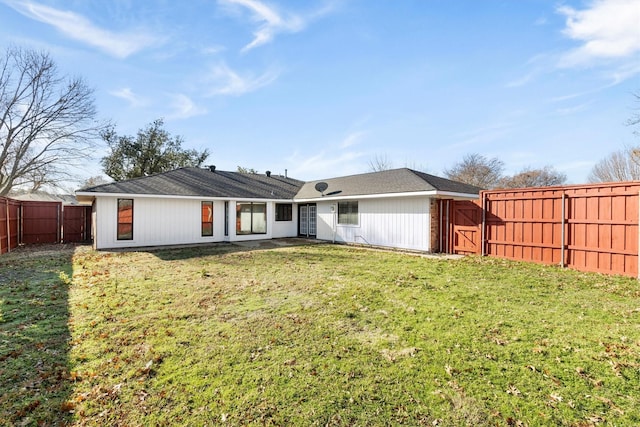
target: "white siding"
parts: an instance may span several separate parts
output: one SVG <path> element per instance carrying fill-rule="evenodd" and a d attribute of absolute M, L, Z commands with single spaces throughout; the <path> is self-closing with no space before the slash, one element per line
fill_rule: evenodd
<path fill-rule="evenodd" d="M 430 197 L 405 197 L 401 198 L 366 199 L 358 201 L 359 225 L 337 225 L 337 202 L 318 202 L 318 239 L 340 242 L 366 244 L 407 249 L 430 251 Z M 334 212 L 330 211 L 334 205 Z"/>
<path fill-rule="evenodd" d="M 155 246 L 214 242 L 255 240 L 286 237 L 295 237 L 297 233 L 297 210 L 294 204 L 293 221 L 275 222 L 275 202 L 267 202 L 267 234 L 236 235 L 236 200 L 229 201 L 229 213 L 228 236 L 224 236 L 224 224 L 225 220 L 224 201 L 214 200 L 213 218 L 214 236 L 201 237 L 201 202 L 208 199 L 189 199 L 133 196 L 134 203 L 133 214 L 133 240 L 117 240 L 117 197 L 96 197 L 97 216 L 95 220 L 95 245 L 97 249 Z M 238 200 L 238 203 L 248 201 Z"/>
<path fill-rule="evenodd" d="M 273 202 L 270 214 L 272 215 L 273 219 L 270 223 L 272 226 L 273 231 L 272 236 L 274 238 L 295 237 L 297 236 L 298 222 L 298 209 L 296 204 L 292 204 L 292 221 L 275 221 L 275 204 Z"/>
<path fill-rule="evenodd" d="M 117 240 L 117 197 L 98 197 L 96 201 L 97 209 L 95 245 L 97 249 L 150 246 L 213 242 L 224 241 L 224 202 L 214 201 L 213 222 L 214 229 L 213 236 L 201 237 L 201 200 L 150 198 L 140 198 L 132 197 L 134 201 L 133 212 L 133 240 Z"/>

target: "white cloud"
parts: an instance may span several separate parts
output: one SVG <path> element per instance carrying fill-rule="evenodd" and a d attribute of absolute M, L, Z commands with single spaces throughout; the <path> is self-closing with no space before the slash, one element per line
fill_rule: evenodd
<path fill-rule="evenodd" d="M 222 63 L 213 67 L 205 79 L 205 83 L 211 86 L 206 93 L 207 96 L 225 95 L 231 95 L 236 96 L 251 92 L 268 85 L 275 81 L 279 77 L 279 72 L 271 70 L 264 73 L 256 77 L 252 76 L 242 76 L 230 69 L 226 64 Z"/>
<path fill-rule="evenodd" d="M 502 122 L 463 132 L 453 136 L 459 141 L 449 145 L 448 148 L 458 148 L 472 146 L 479 146 L 488 144 L 504 138 L 504 137 L 512 132 L 515 125 L 512 123 Z"/>
<path fill-rule="evenodd" d="M 640 5 L 637 0 L 596 0 L 591 3 L 589 7 L 583 10 L 577 10 L 570 7 L 559 7 L 558 12 L 566 16 L 566 27 L 562 32 L 569 38 L 581 42 L 581 46 L 567 53 L 561 58 L 560 65 L 567 67 L 582 65 L 588 65 L 597 60 L 623 58 L 627 58 L 640 52 Z"/>
<path fill-rule="evenodd" d="M 216 55 L 224 51 L 225 47 L 221 45 L 212 45 L 202 49 L 201 52 L 205 55 Z"/>
<path fill-rule="evenodd" d="M 515 88 L 524 86 L 555 66 L 554 64 L 557 58 L 553 58 L 550 54 L 544 53 L 542 54 L 537 54 L 533 56 L 526 62 L 526 67 L 530 69 L 526 74 L 509 82 L 504 86 L 507 88 Z"/>
<path fill-rule="evenodd" d="M 171 104 L 173 111 L 167 115 L 167 118 L 174 119 L 184 119 L 195 116 L 206 114 L 207 110 L 201 107 L 197 106 L 193 100 L 187 96 L 183 94 L 177 94 L 173 96 L 173 101 Z"/>
<path fill-rule="evenodd" d="M 254 38 L 250 43 L 243 47 L 242 51 L 245 52 L 261 45 L 271 42 L 277 33 L 284 32 L 296 32 L 300 31 L 305 27 L 305 23 L 301 17 L 293 14 L 289 14 L 285 17 L 274 8 L 269 6 L 265 3 L 258 0 L 220 0 L 221 3 L 229 5 L 237 5 L 249 10 L 251 14 L 251 19 L 255 22 L 260 23 L 259 27 L 254 31 Z"/>
<path fill-rule="evenodd" d="M 534 25 L 538 26 L 542 26 L 547 25 L 548 21 L 546 17 L 542 16 L 544 17 L 540 17 L 534 21 Z"/>
<path fill-rule="evenodd" d="M 523 76 L 509 82 L 504 86 L 508 88 L 513 88 L 520 87 L 525 85 L 531 81 L 539 74 L 539 69 L 538 71 L 537 69 L 530 72 Z"/>
<path fill-rule="evenodd" d="M 585 110 L 594 102 L 590 101 L 578 105 L 562 108 L 560 108 L 556 109 L 556 114 L 561 115 L 568 115 L 576 113 Z"/>
<path fill-rule="evenodd" d="M 610 80 L 610 86 L 616 85 L 640 73 L 640 57 L 638 60 L 625 64 L 610 72 L 608 74 L 606 77 Z"/>
<path fill-rule="evenodd" d="M 277 33 L 295 33 L 304 30 L 310 21 L 321 17 L 329 13 L 334 10 L 334 5 L 330 2 L 325 3 L 324 7 L 304 16 L 296 14 L 281 11 L 263 1 L 257 0 L 219 0 L 219 4 L 235 7 L 239 6 L 249 11 L 252 21 L 260 25 L 253 31 L 254 39 L 242 48 L 242 52 L 248 51 L 254 48 L 272 42 Z"/>
<path fill-rule="evenodd" d="M 357 131 L 351 133 L 345 137 L 345 138 L 340 145 L 341 148 L 345 148 L 361 143 L 365 136 L 366 136 L 366 132 L 364 131 Z"/>
<path fill-rule="evenodd" d="M 363 163 L 358 160 L 363 158 L 364 153 L 352 151 L 329 153 L 322 151 L 314 155 L 310 155 L 306 152 L 302 156 L 298 151 L 285 160 L 292 165 L 289 169 L 289 176 L 295 177 L 299 179 L 309 180 L 354 174 L 363 172 L 362 167 Z"/>
<path fill-rule="evenodd" d="M 127 88 L 123 88 L 116 90 L 108 92 L 114 96 L 125 100 L 129 102 L 130 107 L 139 107 L 143 106 L 147 104 L 147 100 L 140 96 L 134 93 L 130 88 L 126 87 Z"/>
<path fill-rule="evenodd" d="M 160 39 L 144 32 L 137 32 L 131 31 L 120 33 L 113 32 L 96 26 L 86 18 L 73 12 L 56 9 L 48 6 L 28 1 L 6 0 L 3 2 L 25 16 L 52 26 L 68 37 L 98 48 L 118 58 L 125 58 L 149 46 L 159 43 Z"/>

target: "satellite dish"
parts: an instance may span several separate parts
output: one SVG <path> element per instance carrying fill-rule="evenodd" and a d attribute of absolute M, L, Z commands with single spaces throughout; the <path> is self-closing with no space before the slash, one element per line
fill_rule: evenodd
<path fill-rule="evenodd" d="M 325 182 L 319 182 L 315 184 L 315 190 L 319 192 L 324 196 L 324 191 L 328 188 L 328 184 Z"/>

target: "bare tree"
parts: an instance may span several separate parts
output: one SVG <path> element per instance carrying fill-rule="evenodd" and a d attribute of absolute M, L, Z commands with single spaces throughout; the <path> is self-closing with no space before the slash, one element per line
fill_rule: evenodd
<path fill-rule="evenodd" d="M 638 127 L 633 131 L 636 136 L 640 137 L 640 107 L 637 107 L 632 115 L 626 122 L 626 126 L 632 126 Z M 640 91 L 632 94 L 635 98 L 636 103 L 640 103 Z"/>
<path fill-rule="evenodd" d="M 473 185 L 478 187 L 487 189 L 494 188 L 502 177 L 502 172 L 504 168 L 504 163 L 497 158 L 493 158 L 489 159 L 482 155 L 475 153 L 464 155 L 463 160 L 459 162 L 449 169 L 443 171 L 446 177 L 449 179 Z"/>
<path fill-rule="evenodd" d="M 7 195 L 12 188 L 30 186 L 36 189 L 46 185 L 55 184 L 72 177 L 73 166 L 90 156 L 91 148 L 103 126 L 95 122 L 96 113 L 92 89 L 87 86 L 82 79 L 60 76 L 55 64 L 47 53 L 11 47 L 0 60 L 0 195 Z"/>
<path fill-rule="evenodd" d="M 591 182 L 607 182 L 640 180 L 640 150 L 637 148 L 626 148 L 626 149 L 613 152 L 608 156 L 595 164 L 590 173 L 588 179 Z"/>
<path fill-rule="evenodd" d="M 590 173 L 588 178 L 590 182 L 612 182 L 621 181 L 640 180 L 640 146 L 628 147 L 610 154 L 606 157 L 595 164 Z M 640 107 L 637 107 L 632 115 L 626 122 L 627 126 L 637 127 L 633 132 L 636 136 L 640 137 Z M 636 102 L 640 104 L 640 91 L 633 93 Z"/>
<path fill-rule="evenodd" d="M 566 175 L 557 171 L 551 166 L 545 166 L 544 168 L 538 169 L 534 169 L 527 167 L 518 173 L 512 176 L 503 177 L 498 183 L 498 187 L 505 188 L 545 187 L 550 186 L 561 185 L 565 183 L 567 179 Z"/>
<path fill-rule="evenodd" d="M 384 155 L 376 155 L 371 158 L 368 162 L 369 170 L 371 172 L 378 172 L 392 169 L 392 162 L 388 158 L 386 154 Z"/>
<path fill-rule="evenodd" d="M 429 173 L 429 167 L 426 165 L 421 163 L 419 164 L 414 161 L 409 162 L 409 161 L 404 162 L 404 167 L 415 171 L 421 171 L 419 172 Z"/>
<path fill-rule="evenodd" d="M 84 189 L 85 188 L 95 187 L 96 186 L 109 183 L 110 181 L 104 177 L 100 175 L 95 175 L 97 176 L 92 176 L 88 178 L 81 184 L 80 188 Z"/>

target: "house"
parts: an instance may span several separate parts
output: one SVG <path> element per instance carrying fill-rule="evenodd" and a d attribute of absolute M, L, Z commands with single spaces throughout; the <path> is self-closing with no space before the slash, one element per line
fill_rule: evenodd
<path fill-rule="evenodd" d="M 438 250 L 439 218 L 437 199 L 477 199 L 480 189 L 475 187 L 405 168 L 329 179 L 307 183 L 284 176 L 219 171 L 212 168 L 183 168 L 151 176 L 96 186 L 80 190 L 76 194 L 78 201 L 93 202 L 94 246 L 99 249 L 253 240 L 301 236 L 336 242 L 357 243 L 434 252 Z"/>
<path fill-rule="evenodd" d="M 297 212 L 293 207 L 293 198 L 304 182 L 287 177 L 219 171 L 212 167 L 208 169 L 194 168 L 182 168 L 155 175 L 101 185 L 77 191 L 76 195 L 79 201 L 93 201 L 94 248 L 99 249 L 139 247 L 277 238 L 295 236 L 297 232 Z"/>
<path fill-rule="evenodd" d="M 305 183 L 294 198 L 299 210 L 300 234 L 306 233 L 323 240 L 435 252 L 439 252 L 440 230 L 440 217 L 438 199 L 477 200 L 480 188 L 406 168 L 396 169 L 328 179 L 322 181 Z"/>

